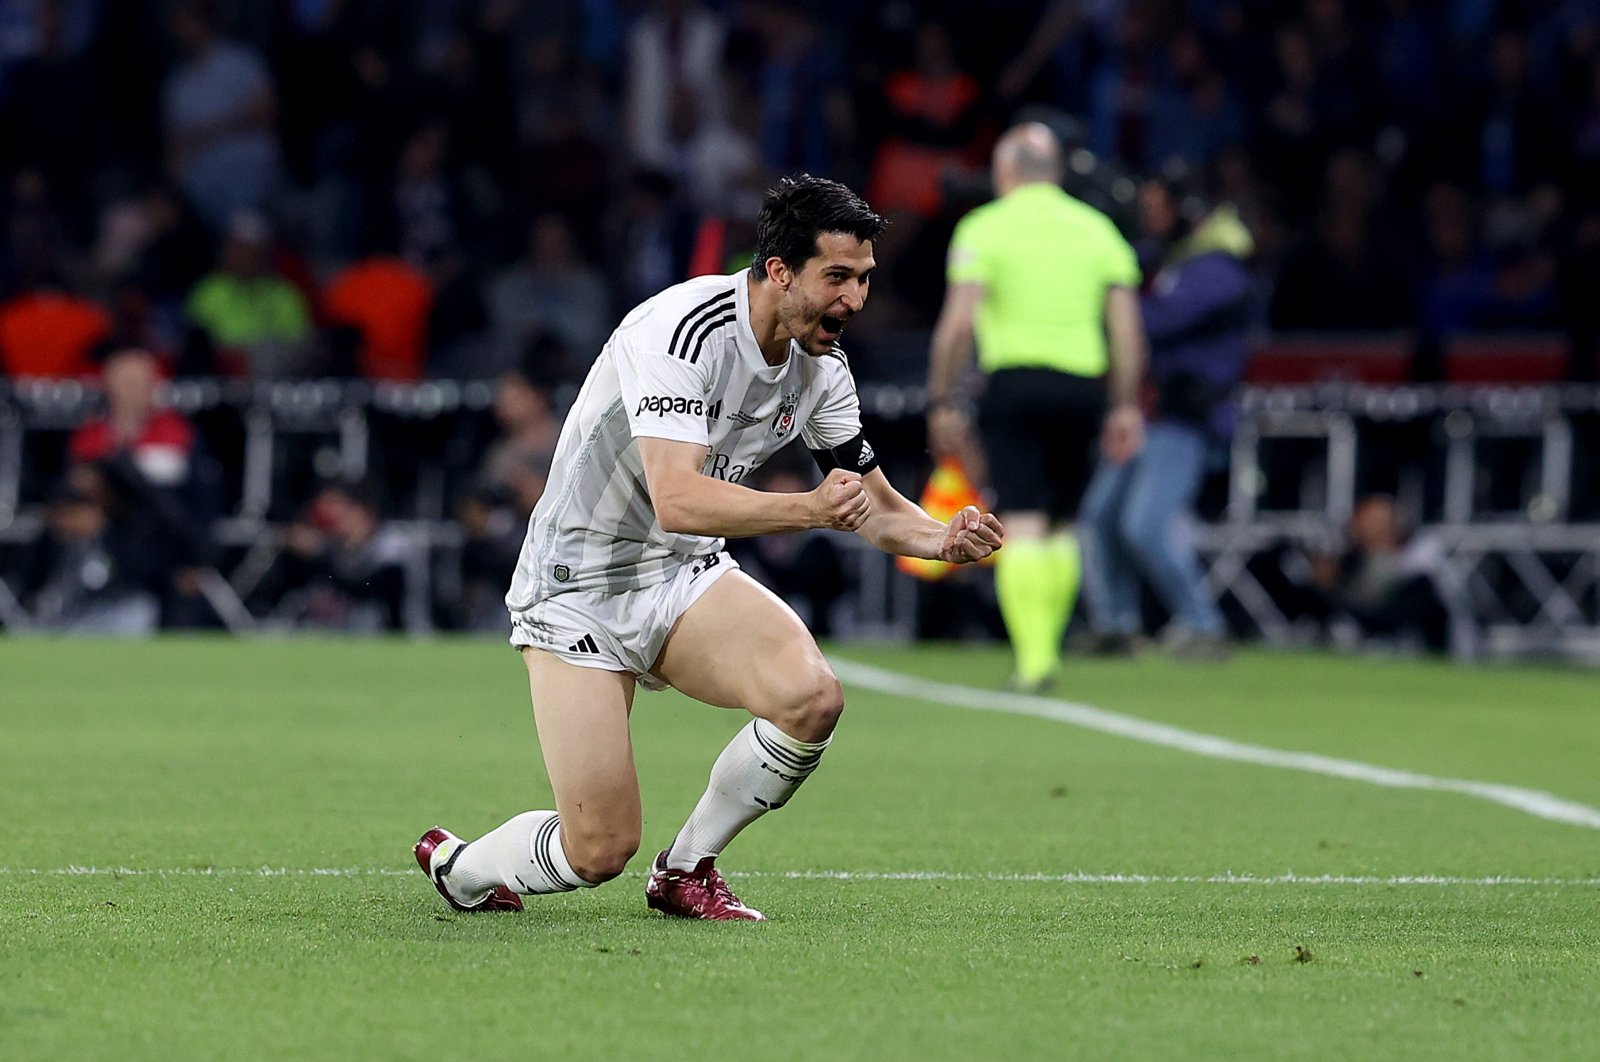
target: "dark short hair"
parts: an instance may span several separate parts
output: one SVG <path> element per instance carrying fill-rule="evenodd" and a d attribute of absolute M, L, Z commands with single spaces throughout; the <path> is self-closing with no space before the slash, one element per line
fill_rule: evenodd
<path fill-rule="evenodd" d="M 817 254 L 818 238 L 825 233 L 847 233 L 864 242 L 876 239 L 886 227 L 887 220 L 872 210 L 862 198 L 842 183 L 808 174 L 784 178 L 766 193 L 756 221 L 756 247 L 751 266 L 752 278 L 760 282 L 766 278 L 765 263 L 775 256 L 798 272 L 807 260 Z"/>

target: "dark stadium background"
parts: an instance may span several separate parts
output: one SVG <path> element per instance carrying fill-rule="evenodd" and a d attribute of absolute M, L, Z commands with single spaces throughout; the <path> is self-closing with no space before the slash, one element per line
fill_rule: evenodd
<path fill-rule="evenodd" d="M 640 299 L 690 274 L 737 267 L 760 191 L 778 175 L 806 170 L 846 180 L 892 217 L 870 308 L 846 337 L 874 439 L 896 484 L 913 493 L 927 473 L 920 385 L 952 224 L 987 195 L 986 154 L 999 130 L 1022 115 L 1050 122 L 1070 147 L 1069 187 L 1135 233 L 1136 179 L 1179 164 L 1196 195 L 1233 202 L 1255 236 L 1255 347 L 1240 439 L 1219 458 L 1203 500 L 1202 544 L 1237 635 L 1293 642 L 1328 636 L 1296 619 L 1291 603 L 1312 564 L 1338 553 L 1354 501 L 1380 491 L 1439 543 L 1469 637 L 1456 651 L 1593 653 L 1600 644 L 1596 350 L 1600 319 L 1600 23 L 1594 3 L 1551 0 L 1244 0 L 838 4 L 315 0 L 4 0 L 0 19 L 0 626 L 50 626 L 35 583 L 53 506 L 74 504 L 68 441 L 98 407 L 98 364 L 111 349 L 140 345 L 161 359 L 170 401 L 196 430 L 188 481 L 159 503 L 123 492 L 113 526 L 164 566 L 157 576 L 163 626 L 494 628 L 495 606 L 539 472 L 506 440 L 493 403 L 515 373 L 561 408 L 616 319 Z M 841 541 L 803 551 L 759 546 L 748 559 L 794 589 L 815 624 L 841 634 L 993 635 L 984 579 L 923 586 Z M 295 536 L 335 533 L 341 510 L 318 487 L 341 477 L 361 483 L 345 506 L 375 505 L 404 578 L 375 612 L 338 600 L 337 578 L 295 571 Z M 256 303 L 204 285 L 241 257 L 273 285 Z M 780 484 L 805 485 L 811 470 L 800 460 L 774 470 Z"/>

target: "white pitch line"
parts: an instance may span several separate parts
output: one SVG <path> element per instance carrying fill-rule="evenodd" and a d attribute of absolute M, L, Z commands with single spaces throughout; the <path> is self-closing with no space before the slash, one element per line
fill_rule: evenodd
<path fill-rule="evenodd" d="M 1425 875 L 1384 876 L 1279 874 L 1154 875 L 1133 873 L 1043 872 L 1021 873 L 974 873 L 931 871 L 862 871 L 824 870 L 756 871 L 730 871 L 733 878 L 881 882 L 951 882 L 1141 885 L 1184 884 L 1247 886 L 1302 885 L 1501 887 L 1506 886 L 1600 888 L 1600 878 L 1562 878 L 1495 875 L 1480 877 Z M 0 867 L 0 876 L 31 877 L 110 877 L 205 878 L 216 877 L 309 878 L 414 877 L 417 870 L 386 867 L 293 868 L 289 867 L 208 867 L 142 868 L 102 866 L 71 866 L 54 868 Z"/>
<path fill-rule="evenodd" d="M 1310 753 L 1286 751 L 1209 735 L 1079 703 L 930 681 L 836 657 L 830 661 L 842 682 L 884 693 L 963 708 L 1038 717 L 1208 757 L 1309 772 L 1391 788 L 1457 792 L 1548 820 L 1600 830 L 1600 809 L 1542 791 L 1505 784 L 1446 778 Z"/>

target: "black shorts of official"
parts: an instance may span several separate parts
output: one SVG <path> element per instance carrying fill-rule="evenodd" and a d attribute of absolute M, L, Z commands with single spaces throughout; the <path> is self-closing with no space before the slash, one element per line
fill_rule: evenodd
<path fill-rule="evenodd" d="M 988 461 L 990 482 L 995 494 L 994 510 L 999 513 L 1041 511 L 1059 523 L 1074 520 L 1097 460 L 1099 440 L 1107 410 L 1107 386 L 1104 377 L 1086 377 L 1048 369 L 1022 368 L 992 372 L 978 407 L 978 422 Z"/>

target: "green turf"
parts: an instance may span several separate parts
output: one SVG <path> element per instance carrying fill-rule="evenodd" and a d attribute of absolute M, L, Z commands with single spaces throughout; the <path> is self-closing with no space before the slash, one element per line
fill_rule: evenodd
<path fill-rule="evenodd" d="M 792 807 L 753 826 L 724 859 L 737 890 L 774 919 L 764 927 L 670 923 L 645 913 L 637 871 L 595 892 L 532 901 L 523 916 L 448 915 L 410 862 L 409 845 L 434 820 L 470 835 L 548 800 L 517 657 L 492 643 L 190 640 L 124 644 L 0 639 L 0 801 L 9 835 L 0 862 L 0 1058 L 843 1058 L 1284 1057 L 1593 1058 L 1599 1037 L 1600 835 L 1457 794 L 1398 790 L 1191 755 L 1038 719 L 974 712 L 854 691 L 836 747 Z M 1248 653 L 1220 667 L 1159 661 L 1072 663 L 1060 696 L 1235 739 L 1441 775 L 1534 787 L 1600 805 L 1600 678 L 1591 673 Z M 649 853 L 668 842 L 739 717 L 667 695 L 642 695 L 634 719 Z M 1533 885 L 1090 883 L 982 880 L 981 875 L 1066 874 L 1212 875 L 1509 876 L 1557 880 Z M 848 650 L 855 659 L 952 682 L 998 687 L 1007 661 L 993 649 Z M 791 879 L 804 871 L 937 872 L 936 880 Z M 121 867 L 143 873 L 64 875 L 70 866 Z"/>

